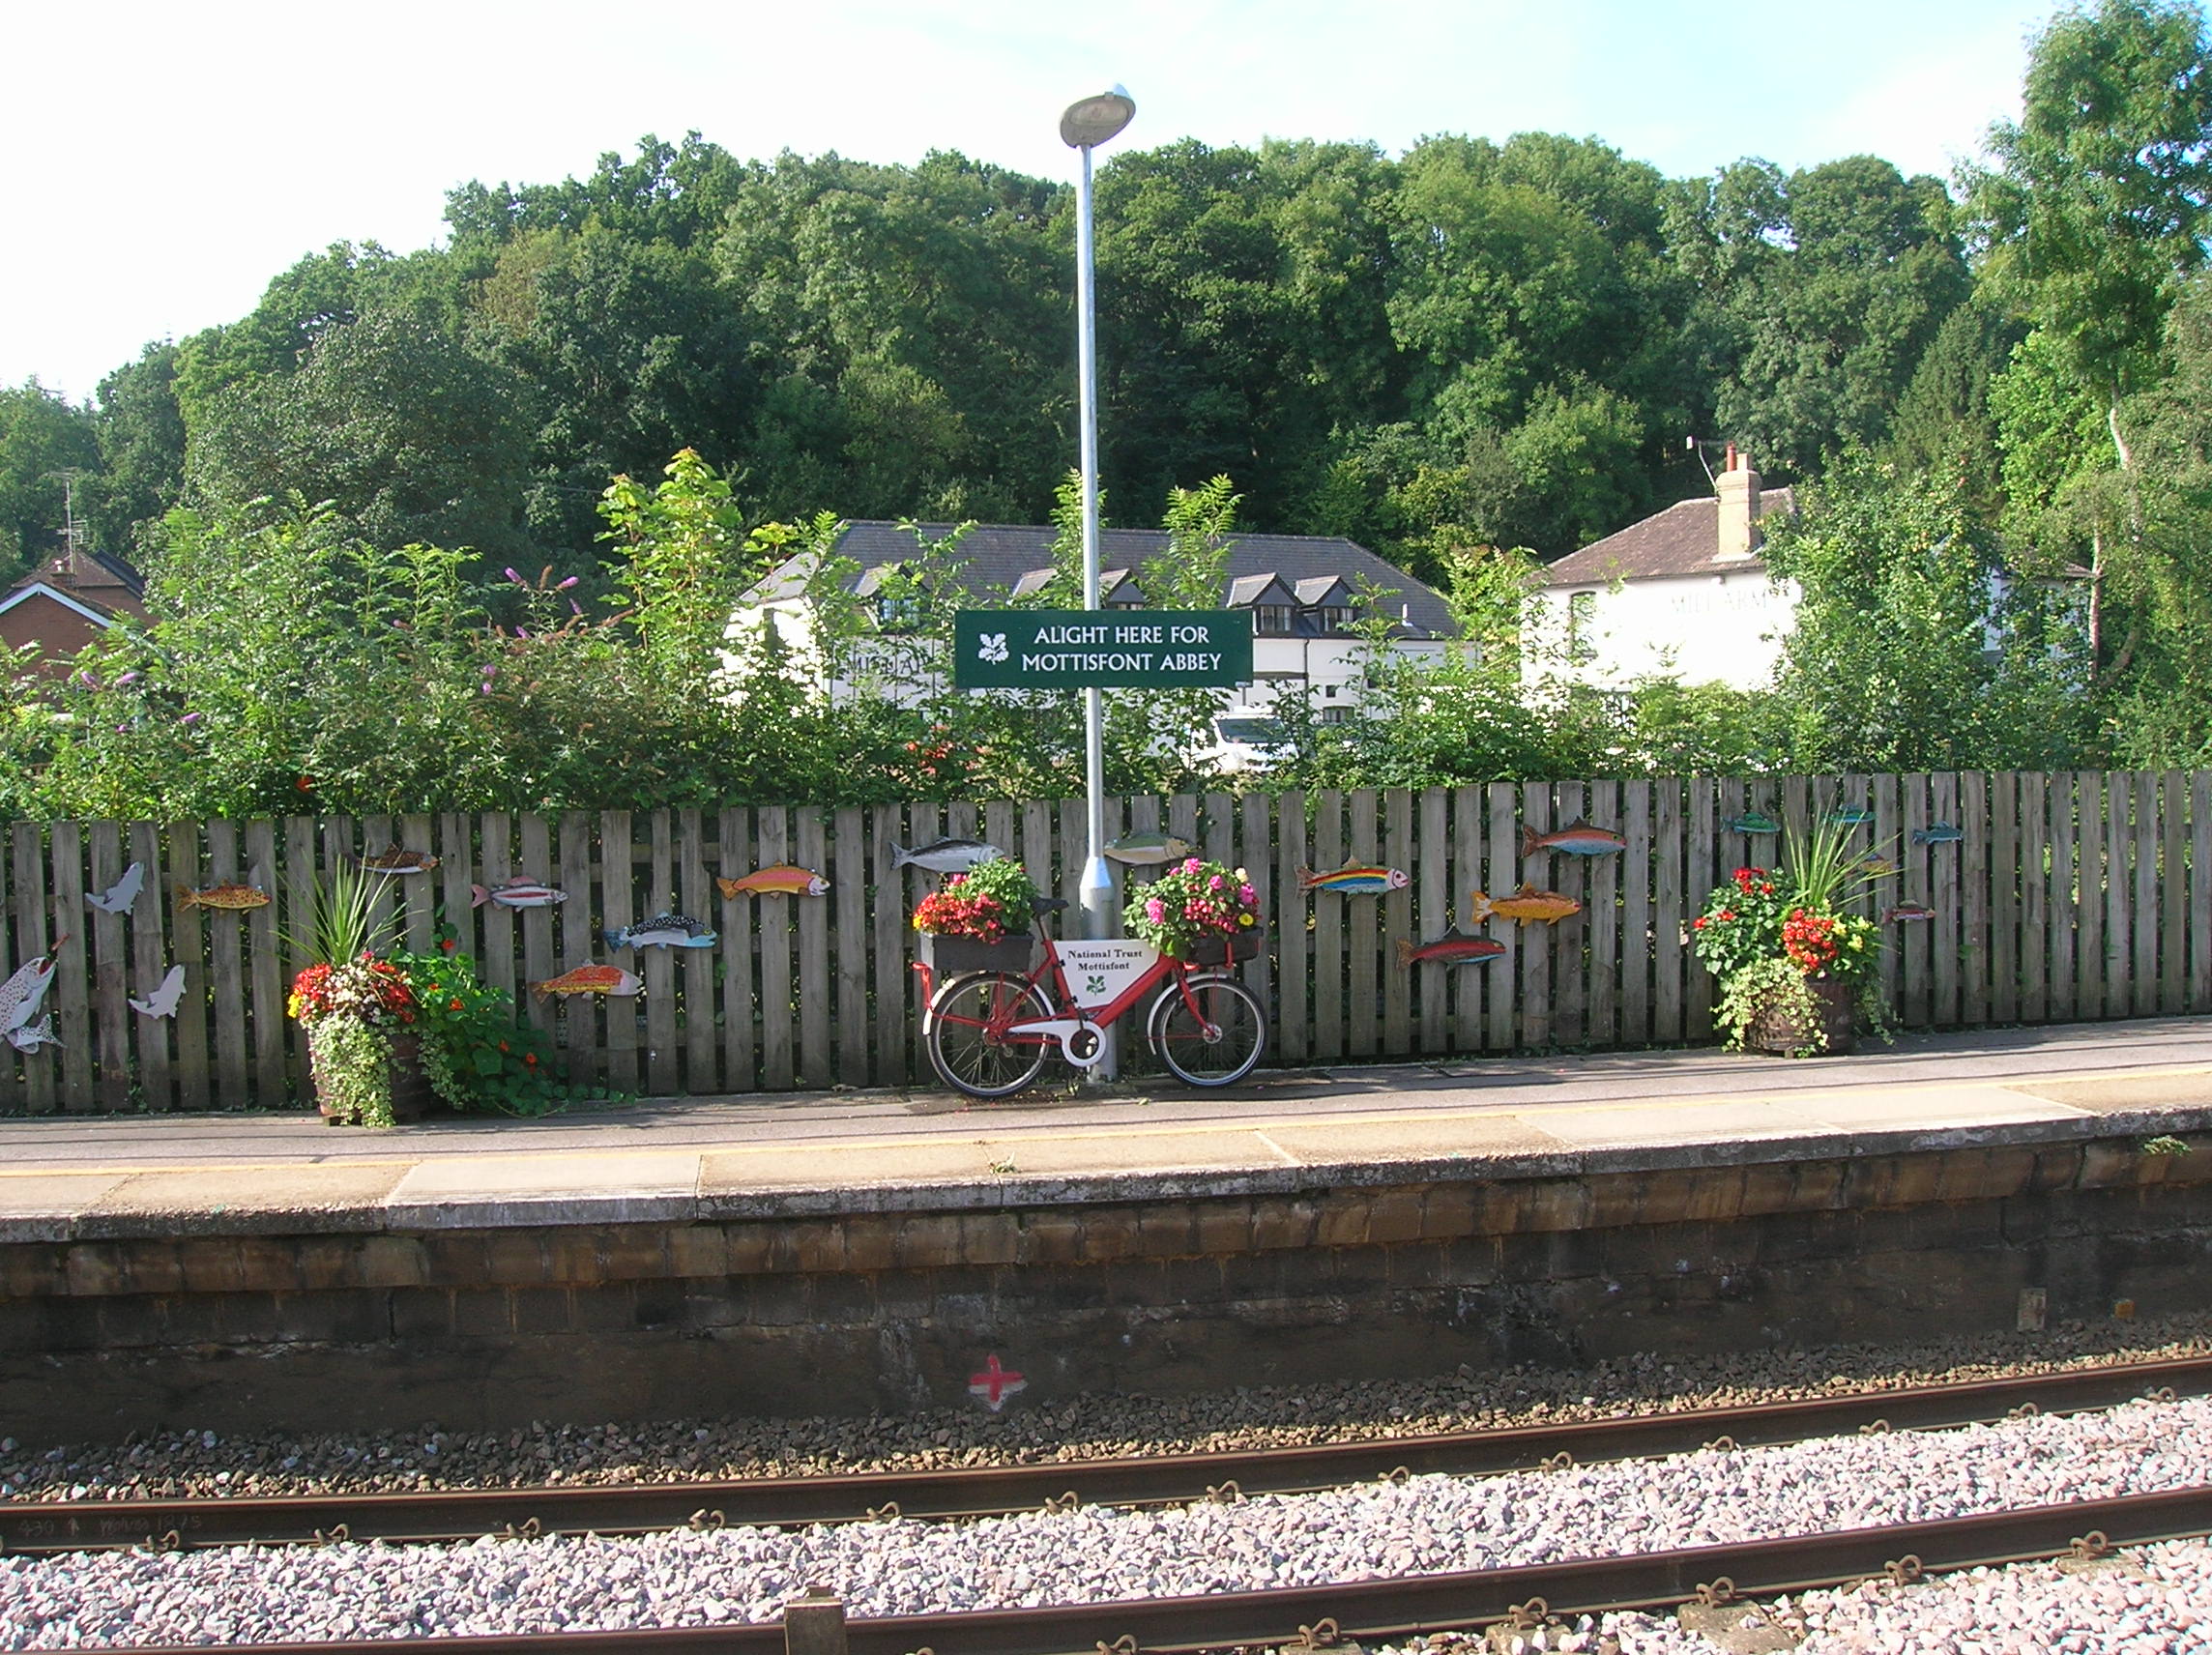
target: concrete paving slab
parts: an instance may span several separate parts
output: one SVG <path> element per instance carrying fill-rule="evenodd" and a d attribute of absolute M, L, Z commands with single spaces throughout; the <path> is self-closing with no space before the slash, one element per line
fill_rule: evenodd
<path fill-rule="evenodd" d="M 1216 1132 L 1162 1131 L 1062 1134 L 1006 1134 L 985 1140 L 983 1151 L 1002 1164 L 1010 1164 L 1024 1175 L 1096 1176 L 1173 1171 L 1228 1171 L 1287 1165 L 1285 1157 L 1271 1149 L 1261 1134 L 1249 1130 Z"/>
<path fill-rule="evenodd" d="M 2021 1082 L 2009 1089 L 2041 1099 L 2097 1113 L 2153 1108 L 2212 1107 L 2212 1069 L 2167 1070 L 2151 1075 L 2126 1075 L 2068 1080 Z"/>
<path fill-rule="evenodd" d="M 686 1218 L 692 1213 L 700 1168 L 698 1153 L 684 1150 L 632 1153 L 564 1152 L 526 1156 L 477 1154 L 426 1161 L 409 1168 L 386 1201 L 385 1221 L 397 1230 L 513 1226 L 524 1224 L 625 1223 Z"/>
<path fill-rule="evenodd" d="M 98 1171 L 78 1173 L 0 1174 L 0 1242 L 30 1242 L 67 1239 L 75 1233 L 76 1218 L 128 1175 L 120 1172 Z"/>
<path fill-rule="evenodd" d="M 1834 1092 L 1795 1100 L 1794 1106 L 1821 1125 L 1839 1131 L 1913 1126 L 1990 1125 L 2083 1118 L 2090 1113 L 2071 1105 L 2032 1096 L 2015 1088 L 1993 1084 L 1984 1086 L 1935 1086 L 1890 1091 Z"/>
<path fill-rule="evenodd" d="M 821 1147 L 767 1146 L 705 1153 L 700 1157 L 697 1187 L 705 1210 L 713 1211 L 715 1197 L 760 1191 L 817 1188 L 828 1182 L 865 1182 L 889 1187 L 988 1177 L 991 1156 L 975 1141 L 845 1144 L 830 1151 Z"/>
<path fill-rule="evenodd" d="M 173 1234 L 341 1233 L 379 1230 L 385 1225 L 385 1202 L 409 1170 L 404 1162 L 335 1164 L 135 1173 L 122 1178 L 83 1211 L 77 1234 L 89 1237 L 141 1233 L 148 1218 L 160 1218 Z"/>
<path fill-rule="evenodd" d="M 1820 1129 L 1818 1118 L 1793 1102 L 1715 1100 L 1692 1103 L 1670 1102 L 1658 1107 L 1558 1108 L 1534 1115 L 1545 1132 L 1573 1147 L 1612 1147 L 1648 1144 L 1739 1142 L 1806 1137 Z"/>
<path fill-rule="evenodd" d="M 1565 1140 L 1552 1133 L 1548 1117 L 1540 1127 L 1528 1117 L 1486 1113 L 1345 1121 L 1275 1122 L 1264 1128 L 1266 1139 L 1305 1165 L 1337 1165 L 1353 1159 L 1420 1160 L 1465 1157 L 1485 1158 L 1528 1153 L 1552 1153 L 1567 1147 Z"/>

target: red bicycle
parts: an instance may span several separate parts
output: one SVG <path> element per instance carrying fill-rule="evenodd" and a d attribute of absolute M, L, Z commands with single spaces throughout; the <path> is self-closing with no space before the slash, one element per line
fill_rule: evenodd
<path fill-rule="evenodd" d="M 1028 975 L 978 971 L 950 977 L 939 988 L 924 966 L 926 1045 L 933 1067 L 947 1086 L 979 1099 L 1004 1096 L 1032 1086 L 1053 1048 L 1077 1069 L 1092 1067 L 1105 1055 L 1104 1031 L 1150 996 L 1144 1025 L 1150 1047 L 1170 1072 L 1190 1087 L 1221 1087 L 1241 1079 L 1255 1067 L 1266 1043 L 1266 1016 L 1258 999 L 1223 966 L 1195 966 L 1134 940 L 1057 942 L 1045 935 L 1042 959 Z"/>

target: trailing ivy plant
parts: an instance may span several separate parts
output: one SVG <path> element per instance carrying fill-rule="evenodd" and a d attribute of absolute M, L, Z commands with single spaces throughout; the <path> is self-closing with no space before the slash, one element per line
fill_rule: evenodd
<path fill-rule="evenodd" d="M 613 1091 L 570 1085 L 550 1040 L 541 1031 L 519 1020 L 516 1003 L 509 991 L 481 982 L 472 957 L 452 950 L 450 944 L 434 953 L 394 953 L 393 963 L 405 973 L 415 994 L 422 1063 L 434 1091 L 451 1107 L 464 1112 L 488 1110 L 518 1116 L 541 1116 L 573 1101 L 615 1098 Z"/>

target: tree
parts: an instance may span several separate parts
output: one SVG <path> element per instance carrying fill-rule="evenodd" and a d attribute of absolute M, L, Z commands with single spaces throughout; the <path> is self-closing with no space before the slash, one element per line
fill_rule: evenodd
<path fill-rule="evenodd" d="M 0 388 L 0 583 L 15 579 L 24 568 L 61 552 L 65 517 L 65 474 L 96 474 L 101 459 L 90 413 L 40 386 L 34 377 L 17 388 Z"/>
<path fill-rule="evenodd" d="M 188 434 L 176 389 L 178 348 L 171 343 L 148 344 L 137 360 L 108 374 L 99 385 L 94 423 L 99 445 L 102 474 L 86 491 L 95 542 L 104 551 L 128 557 L 133 555 L 141 525 L 153 524 L 181 499 Z"/>
<path fill-rule="evenodd" d="M 2122 401 L 2156 373 L 2167 313 L 2181 283 L 2203 265 L 2212 223 L 2212 81 L 2202 14 L 2188 0 L 2100 0 L 2095 8 L 2063 11 L 2033 44 L 2021 120 L 1994 127 L 1988 140 L 1994 165 L 1970 173 L 1972 210 L 1988 247 L 1984 279 L 2049 338 L 2057 368 L 2098 403 L 2126 491 L 2138 494 L 2137 460 L 2122 414 Z M 2091 536 L 2090 640 L 2100 661 L 2106 657 L 2105 590 L 2114 560 L 2142 554 L 2139 500 L 2130 506 L 2117 537 L 2099 530 Z"/>

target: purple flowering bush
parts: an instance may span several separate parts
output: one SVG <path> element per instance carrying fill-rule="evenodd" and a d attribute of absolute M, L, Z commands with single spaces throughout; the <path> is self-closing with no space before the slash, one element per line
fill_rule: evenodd
<path fill-rule="evenodd" d="M 1232 939 L 1260 925 L 1257 893 L 1244 869 L 1230 870 L 1221 864 L 1193 857 L 1163 871 L 1155 880 L 1133 894 L 1124 911 L 1123 921 L 1128 934 L 1179 958 L 1190 958 L 1200 938 L 1214 936 Z"/>

